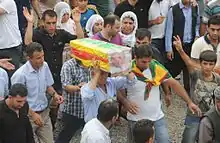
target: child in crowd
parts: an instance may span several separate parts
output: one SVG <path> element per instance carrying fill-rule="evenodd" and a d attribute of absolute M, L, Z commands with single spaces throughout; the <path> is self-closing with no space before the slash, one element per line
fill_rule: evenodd
<path fill-rule="evenodd" d="M 94 36 L 93 35 L 101 31 L 103 27 L 104 20 L 103 19 L 100 15 L 96 14 L 95 14 L 91 16 L 87 22 L 86 25 L 85 29 L 88 37 L 90 38 Z"/>
<path fill-rule="evenodd" d="M 56 4 L 54 8 L 55 13 L 56 11 L 57 17 L 57 28 L 60 29 L 65 29 L 63 30 L 67 31 L 73 35 L 77 34 L 76 33 L 76 29 L 75 22 L 70 18 L 71 14 L 71 10 L 69 5 L 65 2 L 60 2 Z"/>
<path fill-rule="evenodd" d="M 93 14 L 97 14 L 98 13 L 96 9 L 94 8 L 96 7 L 88 7 L 88 0 L 76 0 L 77 2 L 77 6 L 76 8 L 80 11 L 81 15 L 80 23 L 83 29 L 85 29 L 86 25 L 86 24 L 88 20 Z"/>
<path fill-rule="evenodd" d="M 201 110 L 203 114 L 203 115 L 211 109 L 214 105 L 214 100 L 213 93 L 216 87 L 217 88 L 220 84 L 220 76 L 217 74 L 213 72 L 216 64 L 217 59 L 217 55 L 214 51 L 208 50 L 202 51 L 199 57 L 200 65 L 197 64 L 184 52 L 180 38 L 178 36 L 173 38 L 175 38 L 174 44 L 181 57 L 185 63 L 188 69 L 190 76 L 191 83 L 190 84 L 190 96 L 192 100 Z M 195 141 L 199 138 L 197 138 L 201 117 L 195 114 L 193 114 L 187 110 L 187 114 L 185 120 L 185 125 L 186 125 L 184 130 L 182 139 L 182 143 L 195 143 Z"/>
<path fill-rule="evenodd" d="M 149 120 L 144 119 L 142 120 L 137 121 L 134 127 L 133 131 L 135 143 L 154 143 L 154 131 L 153 122 Z"/>

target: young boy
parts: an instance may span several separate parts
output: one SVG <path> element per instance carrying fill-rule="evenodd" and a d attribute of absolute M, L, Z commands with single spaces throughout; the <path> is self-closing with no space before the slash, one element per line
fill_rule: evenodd
<path fill-rule="evenodd" d="M 96 6 L 88 6 L 88 0 L 76 0 L 77 2 L 77 6 L 76 8 L 80 11 L 81 15 L 80 23 L 83 29 L 85 29 L 86 24 L 88 20 L 93 14 L 97 14 L 98 13 L 95 7 Z"/>
<path fill-rule="evenodd" d="M 184 51 L 179 36 L 173 38 L 175 38 L 174 44 L 181 57 L 185 63 L 188 69 L 189 70 L 191 83 L 190 84 L 190 91 L 191 97 L 193 102 L 198 105 L 204 115 L 210 108 L 214 106 L 213 93 L 214 89 L 218 86 L 220 85 L 220 78 L 217 74 L 213 72 L 217 60 L 217 56 L 216 53 L 210 50 L 203 51 L 200 55 L 199 59 L 200 61 L 200 66 L 193 61 L 189 57 Z M 197 139 L 197 135 L 199 127 L 200 121 L 200 117 L 187 111 L 187 113 L 185 121 L 185 129 L 183 133 L 183 136 L 182 143 L 194 143 Z"/>
<path fill-rule="evenodd" d="M 137 121 L 134 127 L 133 131 L 135 143 L 153 143 L 154 141 L 153 136 L 154 138 L 154 131 L 153 122 L 149 120 L 144 119 L 142 120 Z"/>

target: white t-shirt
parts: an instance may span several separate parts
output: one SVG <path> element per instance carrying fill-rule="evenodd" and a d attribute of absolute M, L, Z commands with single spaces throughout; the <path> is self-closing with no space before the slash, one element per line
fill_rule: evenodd
<path fill-rule="evenodd" d="M 167 18 L 168 11 L 169 9 L 173 4 L 171 0 L 164 0 L 158 3 L 157 0 L 154 0 L 151 5 L 150 9 L 149 10 L 149 20 L 153 20 L 160 16 L 164 16 L 165 18 L 163 22 L 164 23 L 162 23 L 158 25 L 154 25 L 149 28 L 149 32 L 150 31 L 152 35 L 152 39 L 161 38 L 163 38 L 165 34 L 166 16 Z"/>
<path fill-rule="evenodd" d="M 81 133 L 81 139 L 80 143 L 111 143 L 110 137 L 109 134 L 109 130 L 96 118 L 93 119 L 86 123 L 86 125 L 84 127 L 82 132 Z"/>
<path fill-rule="evenodd" d="M 127 116 L 128 120 L 135 121 L 141 120 L 142 119 L 146 119 L 154 121 L 156 121 L 164 117 L 164 114 L 161 108 L 162 103 L 161 102 L 160 97 L 160 93 L 159 86 L 153 86 L 150 92 L 150 94 L 147 100 L 144 100 L 146 83 L 138 80 L 135 85 L 132 86 L 128 86 L 127 91 L 127 96 L 128 100 L 133 102 L 137 104 L 139 108 L 139 110 L 137 114 L 132 114 L 128 112 Z M 144 76 L 151 80 L 152 79 L 152 75 L 150 69 L 147 69 L 143 71 Z"/>
<path fill-rule="evenodd" d="M 206 35 L 204 36 L 203 36 L 199 38 L 193 43 L 191 53 L 191 57 L 195 59 L 199 59 L 200 53 L 206 50 L 212 50 L 212 51 L 214 50 L 212 45 L 210 44 L 209 40 L 208 40 Z M 220 44 L 218 44 L 217 48 L 216 52 L 217 50 L 217 61 L 216 66 L 220 66 Z"/>
<path fill-rule="evenodd" d="M 15 0 L 0 0 L 0 8 L 4 10 L 5 12 L 4 14 L 0 15 L 0 49 L 12 48 L 13 47 L 20 45 L 22 42 L 21 34 L 20 33 L 18 23 L 18 18 L 16 5 L 14 1 Z"/>

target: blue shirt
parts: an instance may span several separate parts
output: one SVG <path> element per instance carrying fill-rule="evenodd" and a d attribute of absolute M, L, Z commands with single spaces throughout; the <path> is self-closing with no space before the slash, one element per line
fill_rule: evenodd
<path fill-rule="evenodd" d="M 192 7 L 185 7 L 180 1 L 179 5 L 182 10 L 183 13 L 185 18 L 185 25 L 184 30 L 183 39 L 182 39 L 184 43 L 190 43 L 195 40 L 193 39 L 192 38 Z M 166 52 L 171 52 L 172 50 L 173 26 L 173 14 L 172 9 L 171 7 L 168 13 L 166 26 L 165 33 L 165 44 Z M 198 9 L 198 13 L 196 25 L 196 37 L 200 36 L 199 35 L 200 19 L 199 13 L 199 10 Z"/>
<path fill-rule="evenodd" d="M 8 75 L 6 71 L 2 68 L 0 68 L 0 101 L 2 97 L 3 98 L 8 95 L 8 86 L 9 82 L 8 79 Z"/>
<path fill-rule="evenodd" d="M 33 68 L 30 62 L 28 61 L 16 71 L 11 78 L 11 81 L 12 85 L 16 83 L 21 83 L 25 85 L 26 85 L 28 92 L 27 100 L 30 108 L 34 111 L 42 111 L 46 109 L 48 105 L 48 100 L 46 96 L 46 92 L 48 87 L 52 86 L 54 82 L 53 78 L 47 63 L 45 61 L 42 67 L 38 70 L 33 69 Z"/>
<path fill-rule="evenodd" d="M 122 88 L 126 87 L 127 84 L 131 85 L 135 84 L 135 79 L 131 81 L 129 80 L 125 77 L 113 77 L 111 78 L 107 78 L 106 84 L 107 94 L 100 88 L 98 87 L 94 90 L 93 90 L 89 87 L 89 83 L 85 84 L 81 89 L 81 94 L 82 100 L 84 107 L 84 118 L 85 122 L 87 122 L 92 119 L 97 117 L 98 108 L 101 102 L 110 98 L 112 98 L 117 95 L 116 94 L 117 90 Z"/>
<path fill-rule="evenodd" d="M 86 25 L 87 22 L 90 17 L 94 14 L 95 14 L 97 13 L 93 10 L 88 8 L 86 12 L 82 13 L 81 12 L 81 16 L 80 23 L 83 29 L 85 29 Z"/>

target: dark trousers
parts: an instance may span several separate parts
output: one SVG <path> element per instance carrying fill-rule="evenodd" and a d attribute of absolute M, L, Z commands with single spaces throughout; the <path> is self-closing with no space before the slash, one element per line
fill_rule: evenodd
<path fill-rule="evenodd" d="M 22 53 L 21 55 L 22 45 L 18 45 L 20 46 L 12 47 L 13 48 L 0 49 L 0 59 L 6 58 L 10 58 L 12 59 L 11 63 L 15 66 L 15 70 L 9 71 L 6 70 L 9 76 L 10 79 L 11 77 L 15 71 L 19 68 L 19 66 L 21 59 Z"/>
<path fill-rule="evenodd" d="M 172 61 L 168 61 L 166 64 L 166 67 L 169 71 L 173 77 L 175 77 L 181 73 L 182 70 L 183 72 L 183 79 L 184 87 L 188 94 L 191 95 L 189 94 L 190 92 L 189 75 L 189 73 L 187 67 L 179 54 L 175 49 L 174 47 L 173 49 L 174 55 L 174 59 Z M 187 55 L 190 56 L 191 52 L 191 49 L 192 43 L 185 43 L 184 45 L 183 43 L 183 48 Z"/>
<path fill-rule="evenodd" d="M 166 59 L 165 44 L 165 38 L 161 38 L 163 39 L 152 39 L 152 43 L 151 43 L 154 47 L 158 49 L 162 55 L 161 60 L 162 58 L 162 60 L 164 64 Z"/>
<path fill-rule="evenodd" d="M 64 126 L 57 139 L 55 143 L 69 143 L 72 138 L 77 130 L 84 126 L 85 122 L 84 123 L 84 119 L 81 119 L 75 116 L 69 115 L 71 114 L 63 113 L 62 119 L 63 121 Z"/>

